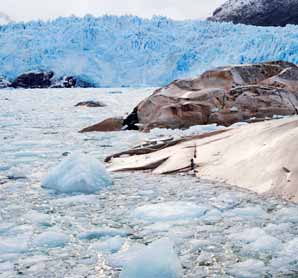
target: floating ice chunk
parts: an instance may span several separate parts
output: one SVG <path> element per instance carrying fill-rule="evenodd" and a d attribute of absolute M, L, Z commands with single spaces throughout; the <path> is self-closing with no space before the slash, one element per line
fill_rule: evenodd
<path fill-rule="evenodd" d="M 282 242 L 278 239 L 272 236 L 266 235 L 268 236 L 263 236 L 259 238 L 255 241 L 251 243 L 246 247 L 244 248 L 252 252 L 255 252 L 268 253 L 272 254 L 278 251 L 282 248 Z"/>
<path fill-rule="evenodd" d="M 199 206 L 193 203 L 189 202 L 183 202 L 177 201 L 179 202 L 168 202 L 156 204 L 151 204 L 142 206 L 135 209 L 134 216 L 138 219 L 151 222 L 172 221 L 187 220 L 200 217 L 206 213 L 207 209 L 206 207 Z"/>
<path fill-rule="evenodd" d="M 69 237 L 63 233 L 59 232 L 49 231 L 45 232 L 44 232 L 35 237 L 32 244 L 35 247 L 44 247 L 49 248 L 64 247 L 69 241 Z"/>
<path fill-rule="evenodd" d="M 175 252 L 173 247 L 173 243 L 168 239 L 164 238 L 156 241 L 147 247 L 145 247 L 139 252 L 138 256 L 131 260 L 124 268 L 120 274 L 120 278 L 151 278 L 155 277 L 162 278 L 175 278 L 182 277 L 182 269 L 181 264 Z"/>
<path fill-rule="evenodd" d="M 249 228 L 251 229 L 247 229 L 243 230 L 243 232 L 234 233 L 230 235 L 229 234 L 229 238 L 237 242 L 246 243 L 251 243 L 256 241 L 260 238 L 265 237 L 267 236 L 266 232 L 260 228 Z"/>
<path fill-rule="evenodd" d="M 266 217 L 266 213 L 264 209 L 263 208 L 259 206 L 256 206 L 254 207 L 236 208 L 226 213 L 228 214 L 225 215 L 230 216 L 239 217 L 243 219 L 251 219 L 262 218 Z"/>
<path fill-rule="evenodd" d="M 126 266 L 128 264 L 132 261 L 136 259 L 139 255 L 140 251 L 145 247 L 145 245 L 137 243 L 135 243 L 135 244 L 127 248 L 127 247 L 120 251 L 107 257 L 108 263 L 113 267 L 117 268 Z"/>
<path fill-rule="evenodd" d="M 46 214 L 40 213 L 36 211 L 30 211 L 24 215 L 24 219 L 25 218 L 27 222 L 32 223 L 43 226 L 50 226 L 52 222 L 51 216 L 50 216 Z"/>
<path fill-rule="evenodd" d="M 180 129 L 165 129 L 157 128 L 153 129 L 150 131 L 150 135 L 155 138 L 157 137 L 166 136 L 171 136 L 176 138 L 179 137 L 189 136 L 202 134 L 204 133 L 211 132 L 223 129 L 226 127 L 215 125 L 217 124 L 212 124 L 210 125 L 196 125 L 184 130 Z"/>
<path fill-rule="evenodd" d="M 53 204 L 54 203 L 58 205 L 70 205 L 87 204 L 96 203 L 98 202 L 97 197 L 96 195 L 78 195 L 76 196 L 71 196 L 58 199 L 53 200 Z"/>
<path fill-rule="evenodd" d="M 232 265 L 228 271 L 228 273 L 236 277 L 241 278 L 255 278 L 262 277 L 265 272 L 266 272 L 266 268 L 263 262 L 258 260 L 250 259 L 249 260 Z"/>
<path fill-rule="evenodd" d="M 83 240 L 87 240 L 98 239 L 104 237 L 112 237 L 119 236 L 124 237 L 128 235 L 128 231 L 120 229 L 109 228 L 107 227 L 105 228 L 101 228 L 85 232 L 79 234 L 79 239 Z"/>
<path fill-rule="evenodd" d="M 298 207 L 290 207 L 288 208 L 283 208 L 276 213 L 276 217 L 277 221 L 281 223 L 282 222 L 288 222 L 297 223 L 298 221 Z"/>
<path fill-rule="evenodd" d="M 8 179 L 12 180 L 25 179 L 27 178 L 27 174 L 24 169 L 22 169 L 15 167 L 11 167 L 13 168 L 9 168 L 11 169 L 9 170 L 7 175 Z"/>
<path fill-rule="evenodd" d="M 113 237 L 105 240 L 103 241 L 93 243 L 89 248 L 98 252 L 105 253 L 115 253 L 119 251 L 125 242 L 125 239 L 120 237 L 121 236 L 116 236 L 118 237 Z"/>
<path fill-rule="evenodd" d="M 290 257 L 294 256 L 294 258 L 297 258 L 298 248 L 298 237 L 290 241 L 286 244 L 285 245 L 284 249 L 282 251 L 283 254 Z"/>
<path fill-rule="evenodd" d="M 84 154 L 76 153 L 71 155 L 64 160 L 56 167 L 49 172 L 48 176 L 44 179 L 42 183 L 42 187 L 54 190 L 60 193 L 82 193 L 89 194 L 94 193 L 102 189 L 102 188 L 112 184 L 112 181 L 110 177 L 102 164 L 96 159 L 90 156 Z"/>
<path fill-rule="evenodd" d="M 8 254 L 12 253 L 14 254 L 19 253 L 23 253 L 27 251 L 28 250 L 28 246 L 27 241 L 25 238 L 13 238 L 15 239 L 7 238 L 0 238 L 0 255 L 4 254 Z"/>
<path fill-rule="evenodd" d="M 155 233 L 164 233 L 169 231 L 173 225 L 173 224 L 168 222 L 164 223 L 157 222 L 157 223 L 152 224 L 144 227 L 144 232 L 143 230 L 142 235 L 145 235 Z"/>

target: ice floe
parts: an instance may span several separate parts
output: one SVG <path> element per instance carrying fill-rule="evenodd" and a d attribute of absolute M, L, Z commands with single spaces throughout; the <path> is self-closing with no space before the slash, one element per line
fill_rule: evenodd
<path fill-rule="evenodd" d="M 139 207 L 135 209 L 134 216 L 138 219 L 151 222 L 168 221 L 176 221 L 183 220 L 192 219 L 200 217 L 206 213 L 207 209 L 206 207 L 200 206 L 190 202 L 167 202 L 163 203 L 155 204 L 150 204 Z"/>
<path fill-rule="evenodd" d="M 68 243 L 70 239 L 69 238 L 66 234 L 60 232 L 52 231 L 47 231 L 38 235 L 34 238 L 32 243 L 33 247 L 41 248 L 45 247 L 46 248 L 50 248 L 63 247 Z"/>

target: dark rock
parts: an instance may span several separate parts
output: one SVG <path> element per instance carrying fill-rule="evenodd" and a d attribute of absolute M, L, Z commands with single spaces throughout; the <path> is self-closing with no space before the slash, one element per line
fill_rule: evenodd
<path fill-rule="evenodd" d="M 109 118 L 99 123 L 89 127 L 85 128 L 80 131 L 80 133 L 93 132 L 105 132 L 118 131 L 122 130 L 123 126 L 123 119 L 121 118 Z"/>
<path fill-rule="evenodd" d="M 103 103 L 98 101 L 83 101 L 85 102 L 80 102 L 75 105 L 75 107 L 83 106 L 88 107 L 94 108 L 97 107 L 103 107 L 107 106 Z"/>
<path fill-rule="evenodd" d="M 214 11 L 213 16 L 208 20 L 217 21 L 223 21 L 236 23 L 240 23 L 249 25 L 264 26 L 284 26 L 288 24 L 298 25 L 298 0 L 255 0 L 251 1 L 235 0 L 229 0 L 220 7 Z"/>
<path fill-rule="evenodd" d="M 94 84 L 91 83 L 82 79 L 83 78 L 72 76 L 66 76 L 61 79 L 55 81 L 51 86 L 51 88 L 72 88 L 76 87 L 81 88 L 91 88 L 95 87 Z"/>
<path fill-rule="evenodd" d="M 15 88 L 47 88 L 51 86 L 51 79 L 53 78 L 54 74 L 51 70 L 50 72 L 31 72 L 25 73 L 16 78 L 12 83 L 11 86 Z"/>
<path fill-rule="evenodd" d="M 139 123 L 138 114 L 137 112 L 138 108 L 136 107 L 131 114 L 128 115 L 123 121 L 123 129 L 130 130 L 137 130 L 140 128 L 136 125 Z"/>
<path fill-rule="evenodd" d="M 0 89 L 6 88 L 11 86 L 11 83 L 3 77 L 0 76 Z"/>

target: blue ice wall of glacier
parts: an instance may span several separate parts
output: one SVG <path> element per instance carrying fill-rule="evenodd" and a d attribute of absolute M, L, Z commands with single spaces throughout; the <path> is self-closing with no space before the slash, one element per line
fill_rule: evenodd
<path fill-rule="evenodd" d="M 143 19 L 131 16 L 105 16 L 97 18 L 89 16 L 83 18 L 69 17 L 46 22 L 38 21 L 0 26 L 0 74 L 11 79 L 24 72 L 32 70 L 53 70 L 58 76 L 67 75 L 76 75 L 101 87 L 132 86 L 160 86 L 178 78 L 196 75 L 207 69 L 222 65 L 264 61 L 269 60 L 283 60 L 298 63 L 298 27 L 294 26 L 280 27 L 259 27 L 202 21 L 175 21 L 162 17 L 154 17 L 150 19 Z"/>

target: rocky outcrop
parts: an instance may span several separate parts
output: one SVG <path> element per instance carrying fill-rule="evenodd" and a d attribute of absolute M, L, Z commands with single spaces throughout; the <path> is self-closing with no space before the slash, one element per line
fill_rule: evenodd
<path fill-rule="evenodd" d="M 271 118 L 275 115 L 292 115 L 297 114 L 298 108 L 298 68 L 293 64 L 281 61 L 258 64 L 254 64 L 230 66 L 217 68 L 206 72 L 197 78 L 185 80 L 177 80 L 165 87 L 157 90 L 149 97 L 139 104 L 124 122 L 129 124 L 134 127 L 139 126 L 144 132 L 156 127 L 163 128 L 187 128 L 194 125 L 217 124 L 227 126 L 240 121 L 263 120 L 267 118 Z"/>
<path fill-rule="evenodd" d="M 217 21 L 222 21 L 252 25 L 261 26 L 284 26 L 288 24 L 298 24 L 298 0 L 229 0 L 220 7 L 214 11 L 213 16 L 208 20 Z"/>
<path fill-rule="evenodd" d="M 155 174 L 165 174 L 186 172 L 201 178 L 220 181 L 230 185 L 234 185 L 254 191 L 260 194 L 268 194 L 298 202 L 298 158 L 297 154 L 298 142 L 298 116 L 245 125 L 238 128 L 232 128 L 182 139 L 165 144 L 146 146 L 142 148 L 134 149 L 106 158 L 110 163 L 110 171 L 120 171 L 151 170 Z"/>
<path fill-rule="evenodd" d="M 80 133 L 95 132 L 107 132 L 118 131 L 122 130 L 123 126 L 123 119 L 121 118 L 109 118 L 99 123 L 83 129 L 80 131 L 79 131 Z"/>
<path fill-rule="evenodd" d="M 11 83 L 3 77 L 0 76 L 0 89 L 6 88 L 11 86 Z"/>
<path fill-rule="evenodd" d="M 76 88 L 74 87 L 83 88 L 92 88 L 96 87 L 90 82 L 86 81 L 79 77 L 71 76 L 64 76 L 63 78 L 56 80 L 52 82 L 51 88 Z"/>
<path fill-rule="evenodd" d="M 15 88 L 27 88 L 25 89 L 32 88 L 47 88 L 51 86 L 51 79 L 53 78 L 54 74 L 52 71 L 48 72 L 37 72 L 33 71 L 35 72 L 28 72 L 23 74 L 19 76 L 12 82 L 11 86 Z"/>
<path fill-rule="evenodd" d="M 75 107 L 81 107 L 79 106 L 94 108 L 99 107 L 103 107 L 107 106 L 103 103 L 98 101 L 82 101 L 84 102 L 80 102 L 75 105 Z"/>
<path fill-rule="evenodd" d="M 65 76 L 61 78 L 54 78 L 54 72 L 50 71 L 49 72 L 37 71 L 33 71 L 24 73 L 19 76 L 13 81 L 11 83 L 4 78 L 0 76 L 0 89 L 8 87 L 19 88 L 31 89 L 40 88 L 76 88 L 74 87 L 81 88 L 92 88 L 96 86 L 90 82 L 86 81 L 82 78 L 73 76 Z"/>

